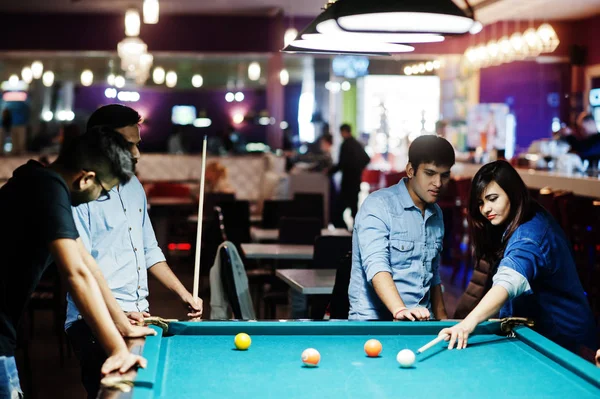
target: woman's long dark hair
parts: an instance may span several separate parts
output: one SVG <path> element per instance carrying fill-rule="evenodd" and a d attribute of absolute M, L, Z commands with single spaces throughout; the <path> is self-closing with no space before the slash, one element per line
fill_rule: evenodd
<path fill-rule="evenodd" d="M 475 249 L 475 256 L 478 261 L 483 259 L 491 264 L 495 268 L 498 262 L 502 258 L 506 244 L 517 228 L 532 217 L 535 210 L 535 203 L 532 199 L 526 186 L 516 170 L 506 161 L 499 160 L 485 165 L 474 176 L 471 187 L 469 205 L 468 209 L 471 239 Z M 502 226 L 494 226 L 481 214 L 479 202 L 482 194 L 491 182 L 495 182 L 507 193 L 510 203 L 510 212 L 508 218 Z"/>

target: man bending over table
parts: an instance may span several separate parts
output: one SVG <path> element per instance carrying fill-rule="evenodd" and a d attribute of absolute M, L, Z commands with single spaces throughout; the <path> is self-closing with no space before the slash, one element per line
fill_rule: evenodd
<path fill-rule="evenodd" d="M 45 167 L 33 160 L 15 170 L 12 177 L 0 190 L 0 252 L 2 256 L 0 263 L 0 398 L 17 398 L 22 396 L 14 355 L 17 339 L 17 326 L 26 306 L 44 271 L 53 260 L 62 276 L 67 282 L 74 299 L 99 342 L 99 347 L 106 359 L 97 372 L 105 374 L 115 370 L 123 372 L 137 365 L 145 367 L 146 359 L 130 354 L 121 335 L 132 337 L 154 334 L 150 328 L 132 326 L 116 303 L 94 260 L 84 248 L 73 220 L 71 206 L 93 201 L 102 196 L 115 185 L 127 182 L 134 173 L 126 141 L 116 132 L 104 129 L 87 133 L 75 139 L 52 165 Z"/>
<path fill-rule="evenodd" d="M 454 150 L 449 142 L 439 136 L 427 135 L 416 139 L 409 148 L 409 160 L 406 171 L 408 176 L 394 186 L 376 191 L 368 196 L 358 212 L 353 233 L 353 257 L 349 290 L 350 311 L 348 319 L 361 320 L 429 320 L 432 314 L 438 319 L 447 319 L 442 293 L 439 268 L 444 230 L 442 211 L 436 203 L 450 178 L 450 170 L 455 162 Z"/>

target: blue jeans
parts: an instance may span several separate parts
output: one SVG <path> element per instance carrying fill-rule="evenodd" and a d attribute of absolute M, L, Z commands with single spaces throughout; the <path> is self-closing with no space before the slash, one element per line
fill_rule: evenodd
<path fill-rule="evenodd" d="M 20 385 L 15 359 L 14 357 L 0 356 L 0 399 L 18 399 L 23 397 L 23 394 Z"/>

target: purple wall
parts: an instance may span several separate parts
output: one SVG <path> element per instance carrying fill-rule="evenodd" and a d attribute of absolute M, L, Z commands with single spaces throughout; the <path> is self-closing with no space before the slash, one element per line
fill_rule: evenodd
<path fill-rule="evenodd" d="M 159 24 L 153 25 L 142 24 L 140 36 L 146 43 L 150 52 L 157 51 L 224 52 L 268 52 L 279 51 L 283 45 L 283 18 L 281 14 L 270 16 L 161 15 Z M 60 50 L 83 51 L 116 51 L 117 43 L 125 37 L 123 17 L 123 13 L 113 14 L 22 14 L 2 13 L 0 17 L 0 37 L 4 38 L 0 43 L 0 50 L 9 51 L 35 50 L 56 51 Z"/>
<path fill-rule="evenodd" d="M 192 151 L 200 150 L 202 137 L 206 135 L 213 136 L 232 123 L 231 118 L 232 113 L 239 109 L 245 113 L 252 112 L 257 114 L 266 108 L 266 95 L 264 90 L 244 90 L 245 98 L 243 102 L 226 103 L 225 98 L 226 90 L 177 90 L 146 88 L 139 88 L 140 101 L 133 103 L 121 103 L 136 109 L 146 120 L 142 128 L 142 150 L 147 151 L 165 151 L 168 139 L 174 128 L 171 122 L 171 110 L 174 105 L 194 105 L 198 112 L 205 111 L 207 116 L 212 119 L 212 125 L 208 128 L 201 129 L 191 126 L 185 128 L 186 137 L 190 137 Z M 104 94 L 106 86 L 79 87 L 75 91 L 74 110 L 79 118 L 87 118 L 92 112 L 100 106 L 112 103 L 120 103 L 117 99 L 107 99 Z M 266 128 L 246 121 L 235 127 L 248 141 L 259 142 L 264 142 L 266 138 Z"/>
<path fill-rule="evenodd" d="M 579 31 L 578 29 L 577 35 L 583 45 L 585 45 L 587 49 L 587 59 L 586 64 L 591 65 L 600 64 L 600 42 L 598 39 L 600 36 L 600 15 L 581 21 L 581 23 L 577 24 Z"/>
<path fill-rule="evenodd" d="M 515 62 L 499 66 L 481 69 L 480 98 L 480 103 L 508 103 L 517 120 L 517 148 L 526 149 L 533 140 L 550 137 L 552 132 L 551 125 L 553 117 L 560 117 L 563 121 L 568 120 L 568 95 L 570 88 L 570 64 L 540 64 L 533 62 Z M 556 107 L 548 102 L 554 98 L 560 102 Z"/>

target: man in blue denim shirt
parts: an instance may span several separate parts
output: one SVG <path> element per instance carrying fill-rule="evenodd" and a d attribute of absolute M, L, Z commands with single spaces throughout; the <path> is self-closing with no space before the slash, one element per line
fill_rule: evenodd
<path fill-rule="evenodd" d="M 430 134 L 416 139 L 409 148 L 409 162 L 407 166 L 407 177 L 394 186 L 374 192 L 364 202 L 357 216 L 353 233 L 353 258 L 349 294 L 350 307 L 349 320 L 428 320 L 432 313 L 438 320 L 447 318 L 442 295 L 439 267 L 444 229 L 441 209 L 435 204 L 450 178 L 450 169 L 455 163 L 454 148 L 444 139 Z"/>
<path fill-rule="evenodd" d="M 126 313 L 132 324 L 143 323 L 144 317 L 149 316 L 148 289 L 148 274 L 152 274 L 158 281 L 179 297 L 181 302 L 189 310 L 188 317 L 200 317 L 202 313 L 202 299 L 194 298 L 170 269 L 161 250 L 158 245 L 147 210 L 147 201 L 143 186 L 134 175 L 127 184 L 116 186 L 109 191 L 106 200 L 92 202 L 73 208 L 73 215 L 77 229 L 85 246 L 96 260 L 120 308 Z M 103 363 L 105 356 L 69 294 L 65 328 L 82 366 L 82 382 L 90 398 L 95 398 L 99 387 L 99 366 Z M 93 113 L 88 122 L 88 127 L 99 126 L 109 126 L 121 134 L 130 144 L 131 154 L 135 164 L 140 156 L 138 147 L 140 140 L 139 122 L 141 118 L 135 110 L 121 105 L 111 104 L 100 108 Z"/>

